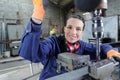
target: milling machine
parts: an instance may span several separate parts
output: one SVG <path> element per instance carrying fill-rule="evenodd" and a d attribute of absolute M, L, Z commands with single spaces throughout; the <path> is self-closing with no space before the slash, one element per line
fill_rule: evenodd
<path fill-rule="evenodd" d="M 93 17 L 92 22 L 93 20 L 92 28 L 92 32 L 93 36 L 96 40 L 96 54 L 97 60 L 95 61 L 91 61 L 89 55 L 81 55 L 73 54 L 67 53 L 69 52 L 59 54 L 58 57 L 57 62 L 59 66 L 57 70 L 58 74 L 61 70 L 60 69 L 62 65 L 68 72 L 51 78 L 45 79 L 48 80 L 119 80 L 119 78 L 120 77 L 116 76 L 116 72 L 118 75 L 119 70 L 118 67 L 119 63 L 114 60 L 116 59 L 112 57 L 111 59 L 105 59 L 101 60 L 100 57 L 100 43 L 99 39 L 103 37 L 104 30 L 103 25 L 102 18 L 105 14 L 101 13 L 107 9 L 107 0 L 75 0 L 75 6 L 80 10 L 87 12 L 93 12 Z M 102 3 L 102 7 L 101 5 Z"/>

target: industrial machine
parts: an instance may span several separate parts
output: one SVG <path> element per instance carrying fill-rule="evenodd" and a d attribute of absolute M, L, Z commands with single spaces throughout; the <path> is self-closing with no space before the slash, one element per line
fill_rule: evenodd
<path fill-rule="evenodd" d="M 50 78 L 46 80 L 119 80 L 118 74 L 116 77 L 116 73 L 119 73 L 118 67 L 119 63 L 115 61 L 115 58 L 107 59 L 100 59 L 100 43 L 99 39 L 102 38 L 103 38 L 104 32 L 104 26 L 101 18 L 105 16 L 105 12 L 107 8 L 107 0 L 75 0 L 75 6 L 80 10 L 86 12 L 91 12 L 93 13 L 93 17 L 92 22 L 93 22 L 92 27 L 92 34 L 96 41 L 96 54 L 97 60 L 95 61 L 90 61 L 90 59 L 89 55 L 79 55 L 72 53 L 74 54 L 66 53 L 62 53 L 58 55 L 58 57 L 57 62 L 59 66 L 57 70 L 59 73 L 60 71 L 61 66 L 62 66 L 69 72 Z"/>
<path fill-rule="evenodd" d="M 46 80 L 119 80 L 118 77 L 115 77 L 113 76 L 117 74 L 113 73 L 116 71 L 117 73 L 116 69 L 116 65 L 117 67 L 119 63 L 115 61 L 113 60 L 115 59 L 105 59 L 95 62 L 90 61 L 90 59 L 89 55 L 79 55 L 72 53 L 74 54 L 71 54 L 67 52 L 63 53 L 62 53 L 58 55 L 58 57 L 57 62 L 59 66 L 57 70 L 58 70 L 58 74 L 59 73 L 61 68 L 60 67 L 62 66 L 69 72 L 53 77 Z"/>
<path fill-rule="evenodd" d="M 20 43 L 20 41 L 14 41 L 10 43 L 11 56 L 18 56 L 18 50 Z"/>
<path fill-rule="evenodd" d="M 80 56 L 76 54 L 71 54 L 67 52 L 66 53 L 60 54 L 58 56 L 57 62 L 59 65 L 58 71 L 59 73 L 61 68 L 63 65 L 66 71 L 70 71 L 78 69 L 82 67 L 87 66 L 88 62 L 89 64 L 90 59 L 89 55 L 86 55 Z"/>

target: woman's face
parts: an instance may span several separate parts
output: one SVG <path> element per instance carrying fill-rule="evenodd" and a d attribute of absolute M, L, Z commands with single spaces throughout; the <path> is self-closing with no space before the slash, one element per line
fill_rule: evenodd
<path fill-rule="evenodd" d="M 79 19 L 75 18 L 71 18 L 67 20 L 67 23 L 65 27 L 64 26 L 64 30 L 65 38 L 68 42 L 73 43 L 77 42 L 80 38 L 82 36 L 84 23 Z"/>

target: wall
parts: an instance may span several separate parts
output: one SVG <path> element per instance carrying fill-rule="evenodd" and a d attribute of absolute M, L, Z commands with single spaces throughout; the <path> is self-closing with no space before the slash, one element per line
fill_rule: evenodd
<path fill-rule="evenodd" d="M 5 21 L 5 23 L 16 23 L 16 20 L 19 19 L 20 19 L 20 21 L 24 28 L 26 26 L 32 14 L 33 9 L 32 0 L 16 0 L 18 1 L 14 0 L 1 0 L 0 3 L 0 23 L 1 23 L 3 19 L 2 19 L 4 15 Z M 61 32 L 61 27 L 63 27 L 63 21 L 64 23 L 63 19 L 62 14 L 63 16 L 62 11 L 62 10 L 56 6 L 51 4 L 49 5 L 51 6 L 49 6 L 47 11 L 46 12 L 45 18 L 43 24 L 44 27 L 42 27 L 43 31 L 43 36 L 49 36 L 49 32 L 51 29 L 52 25 L 56 24 L 58 25 L 59 33 Z"/>
<path fill-rule="evenodd" d="M 120 15 L 120 3 L 119 5 L 120 1 L 120 0 L 108 0 L 108 9 L 106 13 L 107 13 L 107 16 L 118 15 Z"/>
<path fill-rule="evenodd" d="M 14 0 L 0 0 L 0 41 L 3 40 L 11 40 L 21 38 L 24 30 L 28 22 L 29 21 L 32 14 L 33 10 L 32 0 L 16 0 L 18 1 Z M 59 33 L 61 32 L 61 28 L 63 27 L 63 17 L 61 17 L 63 14 L 61 9 L 56 6 L 52 4 L 49 5 L 51 6 L 49 6 L 47 11 L 46 12 L 45 17 L 43 23 L 42 32 L 42 36 L 43 38 L 47 36 L 49 36 L 49 32 L 52 27 L 52 25 L 56 24 L 58 25 Z M 3 52 L 4 51 L 6 50 L 6 45 L 0 44 L 0 52 L 1 56 Z M 6 38 L 4 39 L 2 38 L 4 34 L 5 36 L 6 34 Z M 4 27 L 5 29 L 3 30 L 2 31 L 3 27 L 3 23 L 5 24 Z"/>
<path fill-rule="evenodd" d="M 15 19 L 20 18 L 22 20 L 23 24 L 26 24 L 26 19 L 28 22 L 28 20 L 32 13 L 33 6 L 31 4 L 33 3 L 29 0 L 16 0 L 18 1 L 14 0 L 1 0 L 0 3 L 0 18 L 4 18 L 2 17 L 5 16 L 5 19 Z"/>
<path fill-rule="evenodd" d="M 16 0 L 18 1 L 14 0 L 1 0 L 0 3 L 0 22 L 3 17 L 4 14 L 5 18 L 10 19 L 18 19 L 18 17 L 21 21 L 23 25 L 23 27 L 25 27 L 30 18 L 30 17 L 32 14 L 33 9 L 32 0 Z M 46 13 L 45 20 L 43 25 L 46 26 L 43 29 L 43 36 L 47 36 L 49 34 L 49 30 L 50 30 L 52 25 L 54 24 L 58 24 L 59 26 L 59 32 L 61 32 L 61 27 L 65 26 L 64 25 L 63 13 L 62 10 L 61 10 L 57 7 L 53 5 L 51 6 L 50 6 Z M 120 3 L 120 0 L 108 0 L 108 5 L 107 16 L 116 15 L 120 14 L 120 4 L 117 3 Z M 19 13 L 19 15 L 16 14 Z M 46 31 L 47 29 L 47 33 Z"/>
<path fill-rule="evenodd" d="M 17 29 L 18 31 L 21 30 L 21 34 L 20 32 L 21 36 L 23 32 L 23 28 L 25 28 L 26 25 L 32 13 L 33 5 L 32 7 L 32 2 L 29 0 L 16 0 L 18 1 L 14 0 L 1 0 L 0 3 L 0 34 L 2 32 L 1 28 L 4 27 L 2 26 L 3 20 L 4 18 L 4 22 L 6 25 L 5 26 L 7 28 L 10 26 L 6 24 L 11 24 L 10 25 L 14 24 L 14 27 L 12 28 L 16 28 L 15 25 L 17 26 L 20 25 L 20 27 L 23 27 L 22 29 Z M 13 34 L 12 33 L 17 34 L 15 33 L 14 33 L 14 29 L 10 29 L 9 33 L 10 32 L 11 32 L 9 35 Z M 0 35 L 1 37 L 3 34 Z M 7 31 L 6 32 L 7 34 Z"/>
<path fill-rule="evenodd" d="M 46 37 L 49 36 L 49 33 L 53 26 L 54 25 L 58 25 L 58 32 L 61 33 L 62 32 L 62 28 L 64 25 L 64 14 L 62 13 L 64 13 L 61 8 L 57 7 L 56 5 L 50 4 L 49 3 L 48 10 L 47 8 L 46 12 L 43 23 L 42 32 L 42 36 Z"/>
<path fill-rule="evenodd" d="M 109 16 L 111 17 L 106 17 L 102 19 L 103 25 L 104 32 L 103 30 L 104 34 L 103 38 L 111 38 L 112 40 L 112 42 L 114 42 L 118 41 L 118 16 Z M 90 42 L 87 40 L 92 39 L 93 39 L 92 30 L 92 26 L 93 22 L 90 20 L 89 20 L 85 22 L 86 26 L 85 24 L 85 29 L 83 33 L 82 40 L 87 41 L 85 42 Z"/>

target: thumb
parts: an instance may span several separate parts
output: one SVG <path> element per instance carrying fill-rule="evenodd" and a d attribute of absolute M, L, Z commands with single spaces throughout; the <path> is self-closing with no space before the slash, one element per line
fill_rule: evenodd
<path fill-rule="evenodd" d="M 43 0 L 43 6 L 45 10 L 48 8 L 49 2 L 48 0 Z"/>

